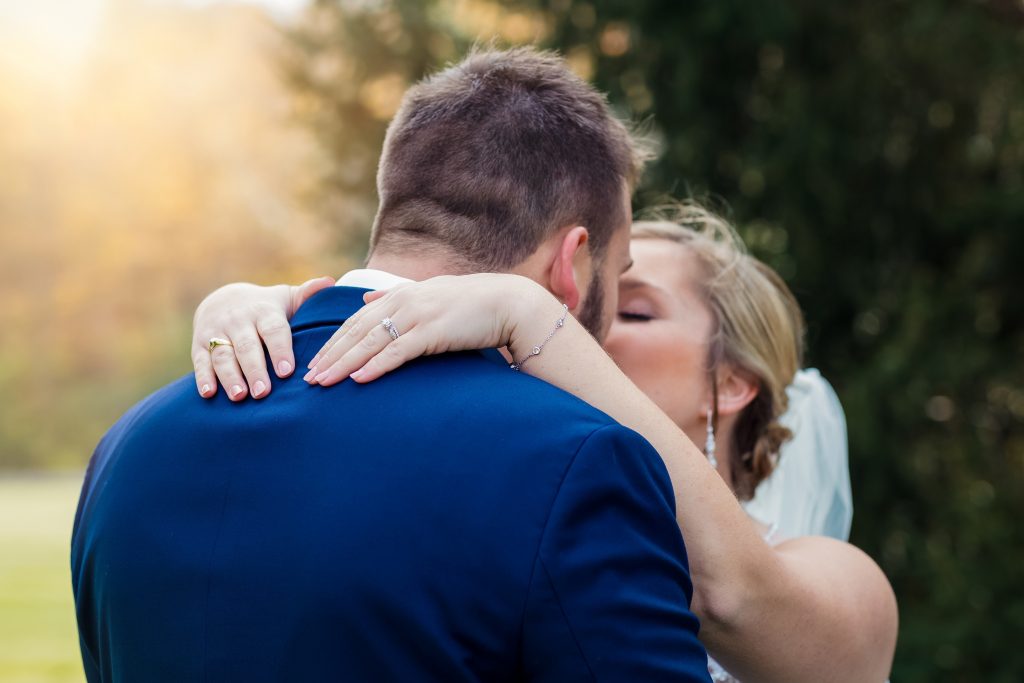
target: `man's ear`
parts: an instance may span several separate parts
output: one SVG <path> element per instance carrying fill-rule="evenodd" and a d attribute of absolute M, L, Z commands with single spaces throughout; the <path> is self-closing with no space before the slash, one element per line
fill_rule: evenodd
<path fill-rule="evenodd" d="M 750 404 L 757 396 L 760 390 L 760 383 L 750 372 L 728 368 L 723 368 L 718 375 L 718 386 L 717 390 L 718 410 L 719 415 L 726 416 L 738 414 Z"/>
<path fill-rule="evenodd" d="M 576 311 L 582 298 L 581 287 L 585 288 L 592 275 L 592 262 L 588 246 L 589 233 L 586 227 L 576 226 L 566 231 L 558 245 L 549 272 L 549 288 L 555 296 L 569 307 L 570 311 Z"/>

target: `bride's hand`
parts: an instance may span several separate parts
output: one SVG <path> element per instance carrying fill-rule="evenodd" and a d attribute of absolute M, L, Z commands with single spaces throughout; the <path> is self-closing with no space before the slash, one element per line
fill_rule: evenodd
<path fill-rule="evenodd" d="M 518 339 L 542 339 L 562 312 L 555 298 L 538 284 L 522 276 L 506 274 L 474 274 L 462 276 L 440 276 L 423 282 L 401 285 L 387 291 L 370 292 L 363 297 L 366 305 L 344 323 L 312 360 L 305 378 L 307 382 L 329 386 L 349 377 L 360 383 L 369 382 L 420 356 L 456 351 L 508 347 L 517 359 L 526 353 L 516 347 Z M 400 335 L 395 341 L 381 322 L 388 317 Z"/>
<path fill-rule="evenodd" d="M 205 399 L 216 395 L 218 379 L 232 401 L 240 401 L 250 394 L 257 399 L 269 394 L 271 385 L 263 351 L 265 345 L 279 379 L 290 376 L 295 368 L 289 319 L 299 307 L 313 294 L 334 284 L 333 278 L 322 277 L 310 280 L 298 286 L 281 285 L 265 287 L 246 283 L 237 283 L 224 286 L 207 296 L 196 310 L 193 325 L 192 355 L 197 389 Z M 220 345 L 211 350 L 208 345 L 212 337 L 229 341 L 231 345 Z"/>

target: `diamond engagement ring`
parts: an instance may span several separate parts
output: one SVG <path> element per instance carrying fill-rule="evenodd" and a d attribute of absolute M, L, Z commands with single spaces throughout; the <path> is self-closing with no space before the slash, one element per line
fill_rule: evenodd
<path fill-rule="evenodd" d="M 211 337 L 208 342 L 208 350 L 212 353 L 215 348 L 219 346 L 228 346 L 230 347 L 234 345 L 228 340 L 223 338 L 215 337 Z"/>
<path fill-rule="evenodd" d="M 381 320 L 381 325 L 386 329 L 393 340 L 397 340 L 399 338 L 400 334 L 393 322 L 390 318 L 385 318 Z"/>

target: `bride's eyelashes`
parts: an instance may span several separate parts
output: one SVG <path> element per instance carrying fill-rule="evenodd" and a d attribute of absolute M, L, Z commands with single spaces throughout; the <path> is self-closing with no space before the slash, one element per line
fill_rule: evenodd
<path fill-rule="evenodd" d="M 626 311 L 620 311 L 618 314 L 619 318 L 624 322 L 646 322 L 653 320 L 653 316 L 645 314 Z"/>
<path fill-rule="evenodd" d="M 635 287 L 620 293 L 619 303 L 617 316 L 619 320 L 625 323 L 645 323 L 658 318 L 662 308 L 654 299 L 642 292 L 635 291 Z"/>

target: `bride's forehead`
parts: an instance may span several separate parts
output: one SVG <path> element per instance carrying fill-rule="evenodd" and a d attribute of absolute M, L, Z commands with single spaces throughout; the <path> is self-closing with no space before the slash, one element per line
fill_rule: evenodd
<path fill-rule="evenodd" d="M 666 239 L 650 238 L 636 238 L 631 241 L 631 251 L 633 265 L 628 274 L 637 279 L 641 279 L 668 290 L 691 287 L 702 275 L 702 269 L 693 251 L 686 245 Z"/>

